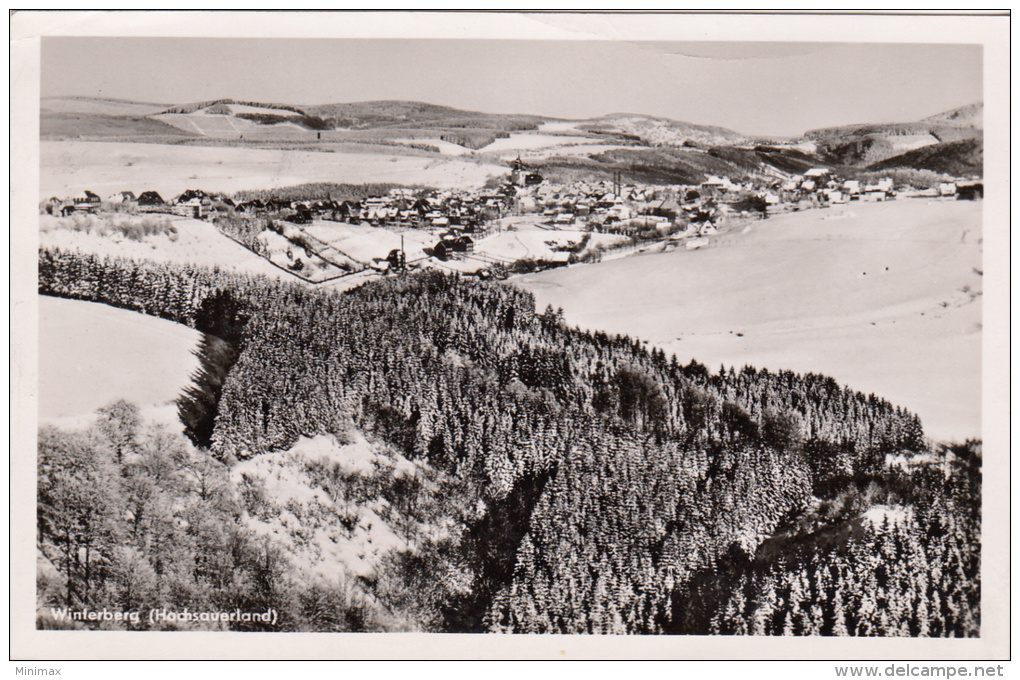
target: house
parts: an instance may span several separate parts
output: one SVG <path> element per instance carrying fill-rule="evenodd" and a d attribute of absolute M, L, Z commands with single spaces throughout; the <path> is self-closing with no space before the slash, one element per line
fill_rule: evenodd
<path fill-rule="evenodd" d="M 99 196 L 90 191 L 86 190 L 83 195 L 75 196 L 73 199 L 74 206 L 77 211 L 82 211 L 95 212 L 101 207 L 101 200 Z"/>
<path fill-rule="evenodd" d="M 652 214 L 671 219 L 675 219 L 681 212 L 681 207 L 672 197 L 664 199 L 652 208 Z"/>
<path fill-rule="evenodd" d="M 891 178 L 882 178 L 876 182 L 865 186 L 862 191 L 866 193 L 869 192 L 880 191 L 884 193 L 891 193 L 893 189 L 893 182 Z"/>
<path fill-rule="evenodd" d="M 554 267 L 565 266 L 569 264 L 571 253 L 562 251 L 551 253 L 549 256 L 542 258 L 545 262 Z"/>
<path fill-rule="evenodd" d="M 235 208 L 237 212 L 249 214 L 264 214 L 267 210 L 267 205 L 258 199 L 254 199 L 254 200 L 238 203 Z"/>
<path fill-rule="evenodd" d="M 312 222 L 313 216 L 311 211 L 307 206 L 299 205 L 295 207 L 295 212 L 288 215 L 283 219 L 294 224 L 308 224 Z"/>
<path fill-rule="evenodd" d="M 389 263 L 391 269 L 401 269 L 406 268 L 406 255 L 401 249 L 392 249 L 389 253 L 386 259 Z"/>
<path fill-rule="evenodd" d="M 161 207 L 165 205 L 165 202 L 157 192 L 153 191 L 146 191 L 139 195 L 137 202 L 138 202 L 139 207 Z"/>
<path fill-rule="evenodd" d="M 951 196 L 955 196 L 957 192 L 957 185 L 952 182 L 941 182 L 938 187 L 939 195 L 945 197 Z"/>
<path fill-rule="evenodd" d="M 620 220 L 625 220 L 630 219 L 633 215 L 632 209 L 628 206 L 622 203 L 618 203 L 611 208 L 609 212 L 610 215 Z"/>
<path fill-rule="evenodd" d="M 826 198 L 830 203 L 837 204 L 848 203 L 849 197 L 838 189 L 825 189 L 823 192 Z"/>
<path fill-rule="evenodd" d="M 203 200 L 209 197 L 201 190 L 189 189 L 180 195 L 175 199 L 175 203 L 186 203 L 193 199 Z"/>
<path fill-rule="evenodd" d="M 983 196 L 983 183 L 977 182 L 979 183 L 965 184 L 958 185 L 957 194 L 957 200 L 972 200 L 981 199 Z"/>
<path fill-rule="evenodd" d="M 473 251 L 474 247 L 474 241 L 470 237 L 462 236 L 455 237 L 448 236 L 441 239 L 432 249 L 433 255 L 439 259 L 444 260 L 454 253 L 465 253 Z"/>
<path fill-rule="evenodd" d="M 195 219 L 202 219 L 206 213 L 202 199 L 194 197 L 183 202 L 178 200 L 172 208 L 172 212 L 178 215 Z"/>
<path fill-rule="evenodd" d="M 728 177 L 721 177 L 709 175 L 706 181 L 702 182 L 700 186 L 700 192 L 702 196 L 720 197 L 727 193 L 739 191 L 739 187 L 733 183 Z"/>

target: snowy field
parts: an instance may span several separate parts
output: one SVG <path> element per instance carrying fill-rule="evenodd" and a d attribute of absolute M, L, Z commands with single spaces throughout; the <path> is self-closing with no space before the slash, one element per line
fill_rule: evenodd
<path fill-rule="evenodd" d="M 416 139 L 392 139 L 393 142 L 407 145 L 422 144 L 426 144 L 437 148 L 439 152 L 445 155 L 459 156 L 474 153 L 472 149 L 454 143 L 439 139 L 423 137 Z"/>
<path fill-rule="evenodd" d="M 391 251 L 401 247 L 401 232 L 362 224 L 358 225 L 325 221 L 316 221 L 310 226 L 304 227 L 304 231 L 311 236 L 329 245 L 353 260 L 365 264 L 376 258 L 386 258 Z M 403 233 L 405 254 L 408 261 L 413 261 L 426 257 L 422 248 L 433 246 L 439 238 L 426 230 L 410 230 Z"/>
<path fill-rule="evenodd" d="M 930 134 L 922 135 L 894 135 L 889 137 L 888 140 L 893 149 L 900 153 L 904 153 L 911 150 L 937 144 L 939 139 Z"/>
<path fill-rule="evenodd" d="M 539 132 L 514 132 L 507 138 L 499 138 L 478 151 L 482 153 L 501 152 L 509 150 L 530 150 L 572 145 L 597 143 L 598 140 L 587 136 L 563 134 L 551 134 Z"/>
<path fill-rule="evenodd" d="M 291 280 L 295 279 L 244 247 L 225 236 L 209 223 L 196 220 L 158 215 L 159 219 L 172 219 L 177 234 L 150 235 L 139 241 L 123 238 L 117 239 L 92 233 L 59 228 L 62 220 L 44 214 L 40 218 L 40 246 L 55 247 L 111 257 L 120 257 L 158 262 L 185 263 L 211 267 L 217 266 L 224 270 L 242 273 L 261 274 L 274 279 Z"/>
<path fill-rule="evenodd" d="M 540 124 L 537 131 L 540 133 L 553 133 L 576 132 L 579 125 L 584 121 L 548 121 Z"/>
<path fill-rule="evenodd" d="M 66 426 L 82 425 L 98 409 L 120 399 L 136 403 L 147 417 L 180 430 L 174 401 L 190 382 L 190 375 L 198 368 L 198 359 L 192 354 L 201 337 L 197 331 L 169 321 L 96 303 L 39 296 L 39 421 Z"/>
<path fill-rule="evenodd" d="M 513 153 L 505 153 L 500 156 L 501 160 L 508 161 L 515 159 L 518 154 L 525 163 L 542 161 L 554 157 L 588 157 L 606 153 L 613 150 L 631 148 L 625 145 L 618 144 L 588 143 L 546 148 L 534 151 L 517 151 Z"/>
<path fill-rule="evenodd" d="M 721 364 L 822 373 L 865 393 L 874 393 L 919 414 L 928 435 L 942 440 L 981 436 L 982 248 L 980 203 L 915 199 L 873 204 L 854 204 L 788 214 L 760 222 L 697 250 L 645 255 L 545 272 L 514 279 L 535 294 L 538 308 L 563 306 L 568 323 L 644 339 L 674 354 L 684 363 L 693 358 L 716 371 Z"/>
<path fill-rule="evenodd" d="M 497 259 L 509 262 L 525 258 L 548 260 L 556 254 L 555 246 L 564 247 L 579 243 L 584 238 L 584 233 L 576 230 L 549 230 L 535 227 L 520 226 L 512 231 L 505 231 L 491 235 L 477 242 L 475 247 L 475 251 Z M 593 234 L 590 239 L 589 246 L 600 245 L 609 246 L 626 240 L 626 237 L 617 235 Z"/>
<path fill-rule="evenodd" d="M 316 134 L 292 122 L 287 121 L 265 125 L 249 120 L 221 114 L 208 113 L 206 108 L 189 114 L 160 114 L 151 118 L 173 126 L 187 132 L 209 137 L 227 139 L 237 139 L 242 135 L 247 135 L 251 138 L 275 138 L 297 140 L 312 140 Z M 269 115 L 279 116 L 294 115 L 289 112 L 277 111 Z M 263 111 L 257 110 L 252 113 L 266 113 Z"/>
<path fill-rule="evenodd" d="M 267 107 L 263 107 L 239 104 L 228 104 L 227 107 L 233 115 L 242 114 L 252 114 L 267 115 L 291 117 L 295 117 L 301 115 L 292 111 Z"/>
<path fill-rule="evenodd" d="M 577 128 L 584 121 L 558 121 L 542 123 L 536 131 L 514 132 L 507 138 L 500 138 L 479 150 L 479 153 L 496 153 L 503 162 L 514 160 L 518 156 L 526 162 L 538 162 L 552 157 L 569 156 L 580 156 L 587 157 L 626 147 L 626 145 L 606 143 L 604 138 L 584 134 Z"/>
<path fill-rule="evenodd" d="M 335 153 L 314 151 L 231 147 L 64 141 L 41 141 L 40 146 L 40 201 L 52 196 L 69 197 L 89 189 L 104 197 L 119 191 L 132 191 L 137 195 L 146 190 L 155 190 L 168 199 L 192 188 L 231 194 L 239 191 L 288 186 L 311 182 L 420 184 L 440 188 L 468 188 L 481 186 L 489 177 L 506 175 L 506 167 L 438 156 L 404 156 L 396 146 L 393 153 Z"/>

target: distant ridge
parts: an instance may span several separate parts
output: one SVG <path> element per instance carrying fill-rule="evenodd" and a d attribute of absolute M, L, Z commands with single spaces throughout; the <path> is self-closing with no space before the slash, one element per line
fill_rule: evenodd
<path fill-rule="evenodd" d="M 983 103 L 980 102 L 947 111 L 924 119 L 924 121 L 951 125 L 956 125 L 971 126 L 978 129 L 983 129 Z"/>
<path fill-rule="evenodd" d="M 781 178 L 800 174 L 813 167 L 870 171 L 900 168 L 926 170 L 949 175 L 980 175 L 983 161 L 983 103 L 977 103 L 938 113 L 917 121 L 883 124 L 865 123 L 808 130 L 801 138 L 780 141 L 745 135 L 721 126 L 705 125 L 638 113 L 618 112 L 586 119 L 572 120 L 539 115 L 483 113 L 420 101 L 388 100 L 302 105 L 223 98 L 179 104 L 142 103 L 112 98 L 73 96 L 41 98 L 41 133 L 42 139 L 204 144 L 308 145 L 319 150 L 336 150 L 336 144 L 361 145 L 369 152 L 442 154 L 452 146 L 459 153 L 498 154 L 492 142 L 526 132 L 540 132 L 541 142 L 554 146 L 558 135 L 565 140 L 587 138 L 592 146 L 591 154 L 575 148 L 533 159 L 535 167 L 550 177 L 604 177 L 617 175 L 641 182 L 696 184 L 713 175 L 740 181 L 750 177 Z M 558 124 L 539 130 L 546 123 Z"/>
<path fill-rule="evenodd" d="M 953 136 L 957 139 L 976 136 L 967 131 L 982 131 L 983 103 L 977 103 L 933 115 L 918 121 L 881 124 L 865 123 L 814 129 L 806 132 L 805 137 L 812 139 L 821 139 L 844 136 L 867 134 L 921 134 L 942 131 L 948 136 Z"/>
<path fill-rule="evenodd" d="M 305 112 L 298 108 L 293 106 L 281 104 L 237 100 L 228 98 L 224 98 L 167 107 L 161 114 L 189 114 L 200 110 L 214 107 L 218 105 L 238 105 L 286 111 L 305 116 Z"/>
<path fill-rule="evenodd" d="M 861 124 L 809 130 L 804 137 L 816 143 L 818 156 L 833 165 L 863 165 L 875 169 L 902 167 L 933 170 L 953 174 L 948 168 L 981 168 L 983 154 L 982 103 L 976 103 L 934 115 L 918 121 L 887 124 Z"/>
<path fill-rule="evenodd" d="M 165 107 L 170 106 L 165 103 L 145 102 L 109 97 L 100 97 L 76 95 L 70 95 L 68 96 L 49 96 L 40 98 L 42 102 L 61 100 L 67 100 L 105 102 L 160 107 Z"/>
<path fill-rule="evenodd" d="M 680 146 L 690 143 L 712 146 L 741 143 L 747 142 L 749 137 L 723 127 L 697 124 L 643 114 L 615 113 L 590 120 L 585 129 L 596 131 L 612 132 L 628 135 L 640 140 L 651 146 Z"/>

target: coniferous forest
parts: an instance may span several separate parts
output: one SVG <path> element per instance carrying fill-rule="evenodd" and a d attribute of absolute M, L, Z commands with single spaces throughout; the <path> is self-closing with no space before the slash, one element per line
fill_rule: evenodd
<path fill-rule="evenodd" d="M 570 329 L 552 307 L 537 313 L 531 295 L 505 283 L 474 281 L 432 272 L 392 276 L 343 294 L 203 268 L 107 259 L 78 253 L 40 250 L 39 293 L 114 305 L 190 325 L 203 333 L 199 372 L 177 403 L 187 439 L 142 424 L 135 409 L 123 403 L 106 408 L 87 432 L 42 431 L 39 442 L 38 543 L 52 570 L 39 578 L 39 598 L 49 606 L 108 608 L 276 608 L 280 617 L 273 630 L 872 636 L 979 636 L 981 443 L 940 446 L 927 441 L 918 417 L 881 399 L 844 388 L 826 376 L 683 364 L 633 338 Z M 344 581 L 294 579 L 294 556 L 249 528 L 243 517 L 277 512 L 264 488 L 232 482 L 231 471 L 324 434 L 346 443 L 362 435 L 381 456 L 414 462 L 416 474 L 355 476 L 327 466 L 308 466 L 302 471 L 337 509 L 369 504 L 400 540 L 373 570 Z M 314 519 L 353 535 L 344 511 L 322 510 Z M 64 625 L 41 614 L 40 627 Z M 232 622 L 219 628 L 258 629 Z"/>

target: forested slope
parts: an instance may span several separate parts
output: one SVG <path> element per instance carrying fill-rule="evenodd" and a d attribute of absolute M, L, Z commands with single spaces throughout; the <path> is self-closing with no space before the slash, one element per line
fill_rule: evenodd
<path fill-rule="evenodd" d="M 750 369 L 710 372 L 698 363 L 682 366 L 635 340 L 567 328 L 552 308 L 536 315 L 532 296 L 513 287 L 429 273 L 387 279 L 342 295 L 204 269 L 170 267 L 41 250 L 39 280 L 42 293 L 106 302 L 187 323 L 220 339 L 202 355 L 205 369 L 180 409 L 197 442 L 226 464 L 289 448 L 301 437 L 361 430 L 456 482 L 443 487 L 460 511 L 453 536 L 420 543 L 413 553 L 396 554 L 386 583 L 376 581 L 372 592 L 392 609 L 429 610 L 428 629 L 449 631 L 677 633 L 727 632 L 975 635 L 978 539 L 974 505 L 955 502 L 941 493 L 957 476 L 923 478 L 924 493 L 905 494 L 885 465 L 888 454 L 915 454 L 927 449 L 918 417 L 872 396 L 849 391 L 826 377 Z M 820 570 L 858 572 L 842 557 L 847 545 L 871 555 L 889 532 L 906 531 L 910 538 L 890 539 L 914 566 L 940 560 L 964 576 L 951 594 L 935 586 L 909 592 L 930 611 L 970 611 L 924 627 L 890 615 L 872 625 L 836 625 L 825 582 L 799 596 L 813 606 L 793 612 L 790 591 L 806 563 L 795 554 L 763 564 L 756 555 L 782 527 L 850 489 L 913 508 L 908 519 L 893 527 L 859 528 L 836 549 L 810 551 Z M 901 612 L 906 595 L 892 588 L 875 606 Z M 762 615 L 771 589 L 782 591 L 787 602 Z M 836 528 L 856 517 L 832 513 L 819 521 Z M 942 525 L 923 518 L 947 516 Z M 977 495 L 972 483 L 963 497 Z"/>

